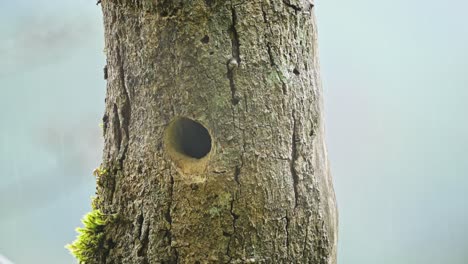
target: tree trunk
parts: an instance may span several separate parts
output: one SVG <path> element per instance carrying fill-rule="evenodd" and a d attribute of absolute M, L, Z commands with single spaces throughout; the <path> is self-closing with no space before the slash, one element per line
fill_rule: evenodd
<path fill-rule="evenodd" d="M 329 264 L 336 263 L 337 217 L 335 200 L 324 141 L 322 94 L 317 53 L 317 33 L 312 2 L 305 0 L 258 0 L 252 1 L 196 0 L 103 0 L 102 7 L 104 18 L 108 76 L 104 131 L 105 142 L 102 169 L 107 171 L 98 177 L 96 207 L 105 214 L 118 215 L 117 219 L 105 226 L 102 247 L 96 248 L 96 263 L 300 263 Z"/>

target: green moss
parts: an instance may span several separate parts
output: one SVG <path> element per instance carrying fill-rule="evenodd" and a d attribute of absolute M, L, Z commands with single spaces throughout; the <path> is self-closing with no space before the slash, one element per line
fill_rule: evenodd
<path fill-rule="evenodd" d="M 93 210 L 85 215 L 82 221 L 85 227 L 77 228 L 76 230 L 78 233 L 77 239 L 73 243 L 66 246 L 66 247 L 77 259 L 80 264 L 86 264 L 98 262 L 99 257 L 98 253 L 100 249 L 104 247 L 104 229 L 106 225 L 112 222 L 116 219 L 116 215 L 108 215 L 104 214 L 99 210 Z"/>
<path fill-rule="evenodd" d="M 108 174 L 108 170 L 104 168 L 100 167 L 96 168 L 93 172 L 93 175 L 96 177 L 103 177 L 107 175 Z"/>

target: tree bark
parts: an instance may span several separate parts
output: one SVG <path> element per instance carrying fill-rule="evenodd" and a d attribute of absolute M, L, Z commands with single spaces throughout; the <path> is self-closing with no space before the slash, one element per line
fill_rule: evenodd
<path fill-rule="evenodd" d="M 104 246 L 97 251 L 96 263 L 298 263 L 336 264 L 337 216 L 335 200 L 324 141 L 323 108 L 317 49 L 317 32 L 312 2 L 305 0 L 252 0 L 246 1 L 198 0 L 105 0 L 101 3 L 104 17 L 107 64 L 107 90 L 105 114 L 103 119 L 105 143 L 102 166 L 108 173 L 98 177 L 96 207 L 104 213 L 118 215 L 117 220 L 105 226 Z"/>

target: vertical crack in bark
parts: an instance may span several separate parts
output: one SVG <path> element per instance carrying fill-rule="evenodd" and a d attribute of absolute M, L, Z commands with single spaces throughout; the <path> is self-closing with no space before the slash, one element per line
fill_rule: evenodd
<path fill-rule="evenodd" d="M 119 112 L 118 107 L 115 102 L 112 106 L 111 125 L 112 131 L 111 133 L 115 140 L 112 140 L 117 152 L 117 156 L 121 149 L 122 135 L 121 122 L 119 116 Z M 108 190 L 107 194 L 109 198 L 109 202 L 110 200 L 113 205 L 113 200 L 116 188 L 116 178 L 118 174 L 118 166 L 122 167 L 119 159 L 115 159 L 113 163 L 118 165 L 116 166 L 112 165 L 111 176 L 102 178 L 102 177 L 99 178 L 103 180 L 104 184 L 103 186 Z M 112 155 L 114 155 L 113 160 L 115 156 L 111 150 Z"/>
<path fill-rule="evenodd" d="M 287 255 L 289 255 L 289 244 L 290 246 L 289 230 L 290 220 L 288 216 L 286 214 L 284 217 L 285 222 L 286 220 L 285 227 L 286 239 L 285 244 L 286 242 Z"/>
<path fill-rule="evenodd" d="M 240 53 L 240 45 L 238 33 L 236 28 L 237 22 L 237 14 L 231 0 L 231 14 L 232 20 L 231 25 L 229 29 L 230 39 L 231 37 L 232 58 L 227 62 L 227 76 L 229 80 L 230 84 L 231 94 L 231 101 L 233 105 L 237 105 L 240 100 L 237 94 L 236 95 L 237 90 L 235 82 L 234 77 L 235 72 L 241 62 Z"/>
<path fill-rule="evenodd" d="M 178 259 L 178 253 L 177 248 L 172 247 L 172 242 L 174 238 L 172 231 L 172 224 L 173 224 L 171 212 L 172 208 L 174 192 L 174 186 L 175 182 L 172 173 L 170 173 L 170 179 L 169 198 L 168 207 L 166 212 L 165 215 L 166 220 L 169 224 L 169 228 L 170 229 L 166 230 L 166 236 L 169 242 L 169 247 L 173 253 L 175 258 L 175 263 L 177 263 Z"/>
<path fill-rule="evenodd" d="M 270 66 L 274 68 L 276 65 L 272 52 L 271 44 L 267 35 L 267 30 L 265 30 L 265 34 L 264 36 L 266 43 L 267 51 L 270 63 Z M 267 13 L 264 7 L 263 1 L 261 4 L 261 8 L 263 20 L 267 27 L 271 34 L 271 26 L 267 18 Z"/>
<path fill-rule="evenodd" d="M 269 42 L 268 41 L 266 45 L 267 47 L 267 51 L 269 58 L 271 68 L 272 67 L 276 67 L 276 64 L 275 64 L 271 48 L 271 43 Z"/>
<path fill-rule="evenodd" d="M 228 263 L 230 263 L 231 262 L 233 258 L 231 255 L 231 246 L 235 235 L 237 231 L 236 223 L 238 218 L 239 218 L 239 215 L 235 214 L 234 211 L 234 202 L 236 201 L 236 197 L 234 195 L 231 200 L 230 207 L 230 213 L 232 217 L 232 226 L 233 230 L 232 234 L 229 234 L 229 239 L 226 251 L 226 254 L 229 258 Z M 235 178 L 237 183 L 239 184 L 238 179 L 240 172 L 240 167 L 236 167 L 235 172 L 234 178 Z"/>
<path fill-rule="evenodd" d="M 260 4 L 261 9 L 262 13 L 262 15 L 264 23 L 267 23 L 267 19 L 266 12 L 264 7 L 264 3 L 263 0 Z"/>
<path fill-rule="evenodd" d="M 238 32 L 236 27 L 237 25 L 237 14 L 235 8 L 232 4 L 232 0 L 231 3 L 231 8 L 232 24 L 230 29 L 232 46 L 232 54 L 233 58 L 235 58 L 239 64 L 241 63 L 240 52 L 240 45 Z"/>
<path fill-rule="evenodd" d="M 137 216 L 137 222 L 139 230 L 138 231 L 137 237 L 141 239 L 143 232 L 143 226 L 144 218 L 142 213 Z"/>
<path fill-rule="evenodd" d="M 236 27 L 238 22 L 236 10 L 231 0 L 231 17 L 232 21 L 229 30 L 231 40 L 232 56 L 230 60 L 228 61 L 227 66 L 228 71 L 227 74 L 230 83 L 231 95 L 231 101 L 233 106 L 238 104 L 240 100 L 237 94 L 237 89 L 236 84 L 234 79 L 236 71 L 239 66 L 241 62 L 240 51 L 240 46 L 239 35 Z M 244 165 L 244 155 L 246 147 L 245 136 L 244 134 L 243 136 L 242 153 L 240 157 L 241 161 L 241 164 L 235 167 L 234 174 L 234 179 L 237 185 L 238 189 L 233 194 L 230 204 L 230 212 L 232 219 L 232 234 L 226 233 L 229 237 L 229 239 L 226 250 L 226 254 L 229 258 L 228 263 L 232 261 L 233 257 L 232 255 L 231 248 L 233 243 L 234 237 L 237 231 L 237 227 L 236 225 L 237 221 L 240 216 L 234 212 L 234 205 L 237 199 L 237 195 L 241 193 L 241 185 L 239 177 L 240 177 L 241 170 Z M 235 110 L 232 106 L 232 111 L 234 126 L 235 124 Z M 245 109 L 247 112 L 247 102 L 245 102 Z"/>
<path fill-rule="evenodd" d="M 281 80 L 282 84 L 282 91 L 283 95 L 286 95 L 287 93 L 287 87 L 285 83 Z"/>
<path fill-rule="evenodd" d="M 227 76 L 229 80 L 231 93 L 231 101 L 232 105 L 236 105 L 239 103 L 240 99 L 237 94 L 237 89 L 236 84 L 234 78 L 235 73 L 241 62 L 240 53 L 240 44 L 238 32 L 236 27 L 237 23 L 237 14 L 235 8 L 231 0 L 231 17 L 232 21 L 229 29 L 229 33 L 231 40 L 231 53 L 232 57 L 227 63 Z M 231 248 L 233 242 L 234 236 L 237 231 L 236 222 L 239 217 L 240 216 L 234 213 L 234 204 L 236 201 L 236 196 L 239 191 L 240 193 L 240 181 L 239 177 L 244 163 L 242 153 L 241 158 L 241 165 L 235 167 L 234 174 L 234 179 L 238 187 L 237 191 L 233 193 L 233 196 L 230 203 L 230 212 L 232 219 L 232 226 L 233 230 L 231 234 L 226 233 L 229 235 L 229 239 L 226 250 L 226 254 L 229 258 L 228 263 L 232 261 Z M 232 110 L 233 120 L 235 125 L 235 111 L 233 106 Z M 245 153 L 245 141 L 242 147 Z"/>
<path fill-rule="evenodd" d="M 234 236 L 237 230 L 236 224 L 237 220 L 240 216 L 235 213 L 234 212 L 234 204 L 237 199 L 236 198 L 236 193 L 234 193 L 232 198 L 230 202 L 230 212 L 232 219 L 232 226 L 233 230 L 232 233 L 226 233 L 229 237 L 228 245 L 227 246 L 226 250 L 226 254 L 229 258 L 228 263 L 232 262 L 233 257 L 231 255 L 231 247 Z M 239 178 L 241 171 L 242 168 L 244 164 L 243 161 L 243 156 L 241 156 L 241 164 L 240 166 L 236 166 L 234 172 L 234 179 L 238 186 L 238 191 L 240 194 L 240 190 L 241 186 Z"/>
<path fill-rule="evenodd" d="M 295 167 L 298 156 L 297 149 L 298 140 L 297 135 L 297 128 L 295 116 L 295 112 L 293 111 L 292 117 L 293 123 L 293 127 L 291 145 L 291 153 L 290 170 L 293 182 L 294 198 L 295 198 L 294 203 L 294 208 L 296 209 L 298 205 L 298 176 L 297 171 Z"/>
<path fill-rule="evenodd" d="M 117 63 L 119 72 L 119 76 L 122 88 L 123 100 L 122 104 L 118 108 L 118 113 L 120 120 L 120 129 L 122 130 L 121 135 L 120 146 L 119 150 L 118 159 L 122 169 L 122 163 L 125 158 L 126 152 L 128 147 L 129 137 L 129 131 L 131 112 L 131 108 L 130 95 L 125 82 L 125 73 L 124 68 L 123 61 L 120 49 L 117 48 L 116 53 Z"/>
<path fill-rule="evenodd" d="M 118 108 L 117 104 L 114 103 L 113 106 L 113 116 L 112 121 L 113 131 L 113 135 L 115 139 L 114 141 L 117 152 L 118 154 L 120 151 L 122 138 L 121 123 L 119 116 Z"/>
<path fill-rule="evenodd" d="M 239 177 L 241 168 L 240 166 L 236 166 L 234 176 L 234 178 L 237 184 L 240 186 L 240 184 Z"/>
<path fill-rule="evenodd" d="M 148 251 L 149 239 L 149 225 L 145 219 L 142 212 L 139 216 L 138 214 L 137 222 L 139 226 L 138 238 L 141 244 L 140 247 L 137 252 L 137 256 L 143 258 L 142 263 L 143 264 L 147 264 L 149 263 L 147 251 Z"/>

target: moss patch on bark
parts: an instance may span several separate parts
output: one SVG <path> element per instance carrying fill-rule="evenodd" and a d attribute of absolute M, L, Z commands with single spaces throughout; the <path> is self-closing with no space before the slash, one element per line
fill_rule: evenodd
<path fill-rule="evenodd" d="M 73 243 L 66 246 L 67 249 L 73 254 L 80 264 L 91 263 L 95 262 L 99 257 L 98 253 L 103 251 L 101 250 L 104 246 L 104 230 L 106 225 L 116 220 L 116 214 L 108 215 L 104 214 L 99 210 L 95 209 L 83 216 L 82 222 L 85 226 L 76 229 L 78 234 L 77 238 Z"/>

